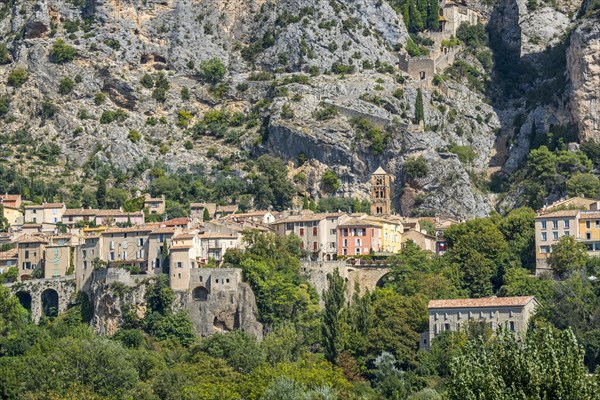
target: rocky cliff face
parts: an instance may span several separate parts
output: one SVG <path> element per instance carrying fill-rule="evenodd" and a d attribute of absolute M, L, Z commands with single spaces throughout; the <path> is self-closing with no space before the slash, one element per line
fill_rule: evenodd
<path fill-rule="evenodd" d="M 493 171 L 517 169 L 528 152 L 532 124 L 541 130 L 571 120 L 581 127 L 583 139 L 593 137 L 598 125 L 595 110 L 597 25 L 579 26 L 572 37 L 568 69 L 572 88 L 568 112 L 559 93 L 553 104 L 526 104 L 525 96 L 511 98 L 501 105 L 490 97 L 493 90 L 474 87 L 467 76 L 454 75 L 443 86 L 423 86 L 425 126 L 413 127 L 417 89 L 423 85 L 410 79 L 399 79 L 397 45 L 404 46 L 408 36 L 401 16 L 385 2 L 374 0 L 291 0 L 269 1 L 259 0 L 211 1 L 169 0 L 140 2 L 120 1 L 15 0 L 3 3 L 0 13 L 0 40 L 9 51 L 0 70 L 0 82 L 6 82 L 16 68 L 26 69 L 29 78 L 20 86 L 0 86 L 0 95 L 10 100 L 0 130 L 16 137 L 24 133 L 32 136 L 32 143 L 23 148 L 17 140 L 9 141 L 4 156 L 13 162 L 21 151 L 37 155 L 19 160 L 22 170 L 41 163 L 35 146 L 52 143 L 60 146 L 60 163 L 42 168 L 49 175 L 62 175 L 65 183 L 79 183 L 84 175 L 78 166 L 99 162 L 124 171 L 148 163 L 163 162 L 174 170 L 194 162 L 215 166 L 218 162 L 210 153 L 225 157 L 244 150 L 252 154 L 271 153 L 293 162 L 302 154 L 337 172 L 343 181 L 339 195 L 368 196 L 368 175 L 381 165 L 396 176 L 396 209 L 404 213 L 441 214 L 462 218 L 487 214 L 496 202 L 480 185 Z M 577 3 L 559 1 L 556 6 L 541 4 L 537 10 L 528 10 L 525 0 L 501 0 L 496 6 L 471 0 L 468 4 L 490 19 L 494 39 L 522 60 L 541 70 L 544 63 L 543 48 L 564 43 L 565 33 L 576 24 Z M 236 129 L 236 139 L 196 135 L 190 127 L 215 107 L 260 119 L 267 132 L 259 133 L 260 122 Z M 213 86 L 199 79 L 198 65 L 216 56 L 228 69 L 222 85 Z M 430 164 L 428 176 L 408 186 L 404 176 L 404 161 L 422 154 Z M 73 62 L 55 63 L 49 53 L 58 38 L 78 50 Z M 474 67 L 483 83 L 491 74 L 472 53 L 462 52 L 457 58 Z M 371 131 L 357 126 L 356 118 L 373 122 L 383 138 L 383 149 L 377 149 Z M 448 152 L 448 148 L 471 148 L 476 156 L 464 163 Z M 552 79 L 542 76 L 529 82 L 538 88 L 550 83 Z M 65 77 L 75 81 L 71 91 L 60 90 Z M 104 117 L 121 108 L 126 115 L 111 120 Z M 139 181 L 127 183 L 140 187 L 148 182 L 144 172 Z M 154 83 L 142 82 L 145 73 L 154 78 Z M 533 85 L 524 85 L 519 93 L 528 93 Z M 331 107 L 335 110 L 327 118 L 322 111 Z M 181 111 L 189 112 L 191 117 L 182 121 Z M 306 79 L 290 78 L 300 72 Z M 516 116 L 524 122 L 514 127 Z M 242 169 L 243 160 L 233 167 Z"/>
<path fill-rule="evenodd" d="M 568 60 L 568 68 L 567 73 L 570 81 L 569 94 L 569 108 L 572 119 L 577 123 L 582 141 L 589 141 L 600 142 L 600 19 L 592 18 L 585 21 L 574 30 L 571 36 L 569 49 L 567 54 Z"/>
<path fill-rule="evenodd" d="M 173 304 L 173 311 L 184 310 L 188 312 L 198 335 L 205 336 L 220 332 L 227 332 L 237 329 L 245 331 L 257 337 L 262 339 L 262 326 L 255 318 L 256 305 L 254 295 L 248 284 L 240 282 L 237 287 L 227 291 L 222 291 L 210 294 L 205 301 L 197 301 L 192 298 L 191 293 L 187 291 L 175 292 L 175 298 Z M 92 324 L 97 333 L 104 335 L 114 335 L 123 324 L 125 312 L 133 312 L 140 319 L 145 316 L 147 308 L 145 298 L 146 292 L 153 279 L 133 276 L 124 270 L 95 270 L 93 279 L 88 291 L 94 309 Z"/>

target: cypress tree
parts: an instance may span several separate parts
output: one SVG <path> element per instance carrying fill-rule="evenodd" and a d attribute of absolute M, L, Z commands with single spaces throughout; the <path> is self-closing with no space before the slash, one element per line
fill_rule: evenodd
<path fill-rule="evenodd" d="M 325 305 L 322 320 L 322 338 L 325 358 L 334 364 L 343 348 L 342 340 L 344 323 L 342 310 L 344 305 L 345 297 L 346 283 L 339 273 L 339 270 L 336 268 L 333 274 L 327 274 L 328 286 L 328 290 L 324 292 L 323 298 Z"/>
<path fill-rule="evenodd" d="M 207 208 L 204 208 L 203 215 L 203 221 L 209 221 L 210 219 L 210 214 Z"/>
<path fill-rule="evenodd" d="M 404 23 L 407 29 L 410 29 L 411 23 L 410 19 L 409 6 L 408 2 L 406 2 L 403 7 L 402 12 Z"/>
<path fill-rule="evenodd" d="M 423 18 L 420 12 L 414 2 L 411 2 L 409 6 L 409 18 L 410 22 L 409 31 L 415 33 L 422 31 L 424 27 Z"/>
<path fill-rule="evenodd" d="M 427 28 L 433 31 L 439 31 L 439 5 L 438 0 L 430 0 L 428 9 L 427 22 Z"/>
<path fill-rule="evenodd" d="M 96 193 L 96 198 L 98 205 L 99 208 L 104 208 L 106 205 L 106 181 L 102 178 L 98 181 L 98 185 Z"/>
<path fill-rule="evenodd" d="M 415 118 L 414 120 L 416 124 L 419 124 L 421 120 L 422 121 L 425 122 L 424 108 L 423 101 L 423 97 L 421 89 L 419 89 L 421 88 L 417 89 L 417 95 L 415 103 Z"/>

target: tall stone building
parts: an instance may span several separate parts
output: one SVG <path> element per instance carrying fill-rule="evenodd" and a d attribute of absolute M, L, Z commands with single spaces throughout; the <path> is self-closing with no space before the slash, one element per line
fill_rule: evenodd
<path fill-rule="evenodd" d="M 391 191 L 392 187 L 392 177 L 383 170 L 380 166 L 373 174 L 371 178 L 371 213 L 374 215 L 390 215 L 392 210 L 391 207 L 391 199 L 392 195 Z"/>

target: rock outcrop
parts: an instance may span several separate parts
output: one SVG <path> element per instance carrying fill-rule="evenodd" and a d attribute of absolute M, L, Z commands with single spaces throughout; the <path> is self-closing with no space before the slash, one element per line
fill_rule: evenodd
<path fill-rule="evenodd" d="M 578 125 L 580 141 L 587 141 L 600 142 L 600 18 L 590 18 L 576 28 L 571 36 L 570 44 L 567 54 L 567 73 L 570 81 L 569 90 L 569 108 L 572 119 Z"/>

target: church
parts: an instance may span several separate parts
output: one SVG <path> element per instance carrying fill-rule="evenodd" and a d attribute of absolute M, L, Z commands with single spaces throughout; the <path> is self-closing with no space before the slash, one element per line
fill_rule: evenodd
<path fill-rule="evenodd" d="M 391 204 L 392 196 L 392 176 L 390 175 L 380 166 L 371 176 L 371 215 L 392 215 L 392 210 Z"/>

